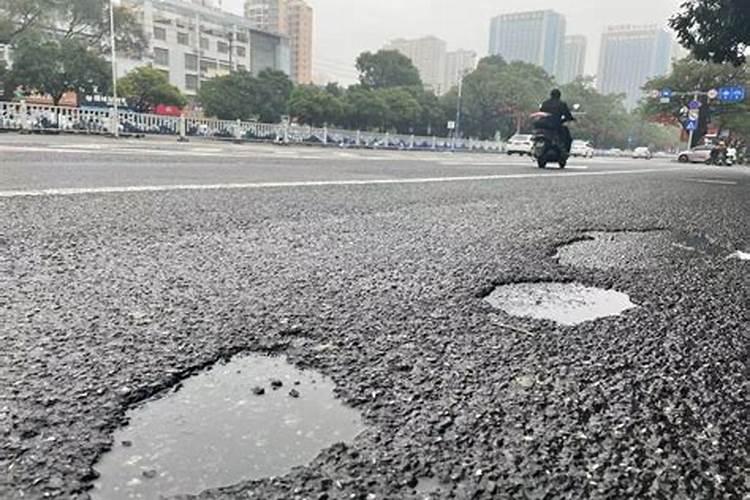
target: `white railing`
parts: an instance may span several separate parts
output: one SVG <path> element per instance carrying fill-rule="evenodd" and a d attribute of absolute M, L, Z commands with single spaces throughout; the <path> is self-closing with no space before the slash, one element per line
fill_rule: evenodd
<path fill-rule="evenodd" d="M 470 139 L 456 139 L 432 136 L 421 136 L 360 131 L 292 124 L 288 125 L 198 118 L 187 118 L 121 111 L 117 114 L 119 133 L 137 135 L 166 135 L 182 137 L 200 137 L 249 141 L 259 141 L 292 144 L 314 144 L 330 146 L 379 149 L 422 150 L 466 150 L 498 153 L 503 151 L 502 143 L 494 141 L 481 141 Z M 113 128 L 114 118 L 110 110 L 101 108 L 74 108 L 0 101 L 0 129 L 27 131 L 46 131 L 108 134 Z"/>

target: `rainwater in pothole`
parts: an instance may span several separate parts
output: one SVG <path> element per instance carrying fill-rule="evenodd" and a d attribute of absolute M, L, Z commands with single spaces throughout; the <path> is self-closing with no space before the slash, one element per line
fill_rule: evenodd
<path fill-rule="evenodd" d="M 521 283 L 499 286 L 485 299 L 491 306 L 513 316 L 551 320 L 563 325 L 570 326 L 597 319 L 619 315 L 626 311 L 637 307 L 626 294 L 611 290 L 588 287 L 575 283 Z"/>
<path fill-rule="evenodd" d="M 309 463 L 324 449 L 338 442 L 351 442 L 364 428 L 360 414 L 334 398 L 332 382 L 314 371 L 300 371 L 281 358 L 252 355 L 238 357 L 186 379 L 179 390 L 148 401 L 128 413 L 129 424 L 115 432 L 113 449 L 104 455 L 95 467 L 100 476 L 91 492 L 93 499 L 151 499 L 181 494 L 196 494 L 204 490 L 288 473 L 293 467 Z"/>

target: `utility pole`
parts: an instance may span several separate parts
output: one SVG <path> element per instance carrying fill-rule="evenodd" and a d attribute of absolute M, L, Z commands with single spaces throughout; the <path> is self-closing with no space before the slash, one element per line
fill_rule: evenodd
<path fill-rule="evenodd" d="M 112 123 L 114 137 L 119 137 L 119 113 L 118 106 L 117 83 L 116 58 L 116 42 L 114 20 L 114 0 L 109 0 L 110 31 L 111 55 L 112 82 L 113 92 L 113 125 Z"/>
<path fill-rule="evenodd" d="M 460 126 L 462 107 L 462 101 L 463 83 L 464 73 L 462 70 L 459 75 L 458 88 L 457 104 L 456 117 L 456 121 L 454 133 L 455 137 L 458 138 L 460 131 Z"/>

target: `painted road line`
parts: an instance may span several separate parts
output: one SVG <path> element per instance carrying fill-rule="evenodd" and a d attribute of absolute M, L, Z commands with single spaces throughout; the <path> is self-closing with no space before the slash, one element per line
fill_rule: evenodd
<path fill-rule="evenodd" d="M 0 191 L 0 198 L 53 196 L 65 196 L 89 194 L 113 194 L 181 191 L 216 190 L 249 189 L 285 188 L 322 187 L 349 186 L 363 186 L 442 183 L 487 181 L 511 179 L 529 179 L 533 178 L 546 179 L 572 177 L 595 176 L 626 175 L 653 173 L 660 173 L 683 170 L 682 166 L 669 169 L 654 169 L 588 172 L 574 172 L 562 173 L 558 175 L 550 173 L 546 175 L 541 172 L 522 174 L 446 177 L 385 179 L 339 180 L 307 181 L 231 183 L 217 184 L 185 184 L 128 186 L 54 188 L 23 190 L 10 190 Z"/>
<path fill-rule="evenodd" d="M 736 185 L 739 183 L 735 181 L 729 181 L 719 180 L 707 179 L 689 178 L 684 180 L 687 182 L 700 183 L 706 184 L 727 185 Z"/>

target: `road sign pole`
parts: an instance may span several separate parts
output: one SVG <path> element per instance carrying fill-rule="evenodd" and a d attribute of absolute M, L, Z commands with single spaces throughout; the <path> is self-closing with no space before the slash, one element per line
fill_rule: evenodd
<path fill-rule="evenodd" d="M 688 150 L 692 149 L 693 145 L 693 141 L 695 132 L 695 128 L 691 128 L 689 135 L 688 144 Z M 697 101 L 699 97 L 698 93 L 696 92 L 694 96 L 694 100 Z M 700 122 L 700 116 L 699 114 L 698 123 Z"/>

